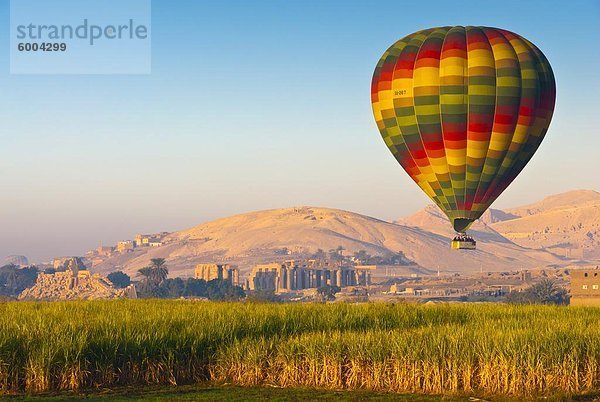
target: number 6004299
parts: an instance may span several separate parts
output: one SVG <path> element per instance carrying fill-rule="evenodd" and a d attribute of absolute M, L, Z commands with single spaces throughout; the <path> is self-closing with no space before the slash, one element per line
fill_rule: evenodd
<path fill-rule="evenodd" d="M 49 42 L 37 43 L 19 43 L 17 47 L 18 51 L 28 51 L 26 52 L 35 51 L 33 52 L 40 51 L 44 51 L 48 52 L 57 51 L 66 51 L 67 46 L 66 43 L 53 43 Z"/>

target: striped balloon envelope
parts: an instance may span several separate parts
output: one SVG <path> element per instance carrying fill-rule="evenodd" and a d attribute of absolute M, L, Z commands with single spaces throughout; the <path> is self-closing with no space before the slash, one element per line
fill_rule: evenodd
<path fill-rule="evenodd" d="M 395 158 L 415 182 L 441 209 L 449 218 L 456 232 L 464 233 L 483 213 L 517 176 L 535 153 L 547 131 L 554 110 L 556 91 L 554 76 L 549 63 L 541 51 L 530 42 L 517 34 L 498 28 L 467 26 L 450 26 L 422 30 L 407 36 L 396 42 L 383 54 L 376 67 L 372 82 L 372 104 L 374 116 L 383 139 Z"/>

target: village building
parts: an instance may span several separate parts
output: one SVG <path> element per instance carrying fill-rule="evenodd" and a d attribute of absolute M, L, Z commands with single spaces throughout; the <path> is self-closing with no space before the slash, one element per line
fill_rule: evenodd
<path fill-rule="evenodd" d="M 229 282 L 231 285 L 236 286 L 239 284 L 239 270 L 234 266 L 227 264 L 197 264 L 195 268 L 194 275 L 194 279 L 201 279 L 207 281 L 216 280 L 214 279 L 223 280 Z"/>
<path fill-rule="evenodd" d="M 134 238 L 134 242 L 136 247 L 142 247 L 144 244 L 147 245 L 149 241 L 149 239 L 148 235 L 138 234 L 136 234 Z"/>
<path fill-rule="evenodd" d="M 402 291 L 402 287 L 401 285 L 397 283 L 394 283 L 390 286 L 389 293 L 394 294 L 400 293 Z"/>
<path fill-rule="evenodd" d="M 600 268 L 597 266 L 586 269 L 573 269 L 570 271 L 571 281 L 571 295 L 570 304 L 574 306 L 600 306 Z"/>
<path fill-rule="evenodd" d="M 134 241 L 130 240 L 124 240 L 118 242 L 116 248 L 117 251 L 121 253 L 133 251 L 135 247 L 135 245 Z"/>
<path fill-rule="evenodd" d="M 163 244 L 162 240 L 169 232 L 159 232 L 161 233 L 147 234 L 136 234 L 134 238 L 134 243 L 135 247 L 140 247 L 151 246 L 157 247 Z"/>
<path fill-rule="evenodd" d="M 95 251 L 98 256 L 104 256 L 108 257 L 112 255 L 114 253 L 115 249 L 114 247 L 108 246 L 99 246 Z"/>

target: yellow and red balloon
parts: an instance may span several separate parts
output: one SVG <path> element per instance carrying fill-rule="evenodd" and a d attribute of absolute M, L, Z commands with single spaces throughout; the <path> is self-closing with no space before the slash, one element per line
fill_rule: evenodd
<path fill-rule="evenodd" d="M 465 232 L 474 220 L 480 216 L 517 176 L 534 154 L 546 134 L 554 109 L 556 90 L 553 72 L 547 59 L 537 47 L 517 34 L 499 28 L 448 26 L 419 31 L 403 38 L 395 43 L 386 51 L 377 64 L 372 81 L 372 103 L 374 116 L 384 141 L 396 159 L 409 175 L 449 218 L 457 232 Z"/>

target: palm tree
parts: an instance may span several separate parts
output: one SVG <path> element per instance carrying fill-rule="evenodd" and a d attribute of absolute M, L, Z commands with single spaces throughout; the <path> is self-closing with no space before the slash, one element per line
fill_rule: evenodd
<path fill-rule="evenodd" d="M 366 264 L 370 258 L 371 256 L 364 250 L 360 250 L 354 253 L 355 260 L 356 259 L 362 263 Z"/>
<path fill-rule="evenodd" d="M 513 291 L 508 294 L 505 302 L 517 304 L 568 304 L 569 300 L 569 296 L 566 290 L 556 284 L 553 280 L 547 279 L 543 279 L 538 283 L 522 291 Z"/>
<path fill-rule="evenodd" d="M 336 261 L 338 265 L 342 265 L 341 264 L 344 258 L 342 253 L 343 253 L 344 248 L 340 245 L 335 249 L 331 249 L 329 252 L 330 258 L 334 261 Z"/>
<path fill-rule="evenodd" d="M 166 267 L 164 258 L 152 258 L 150 267 L 151 269 L 151 273 L 150 277 L 151 277 L 154 283 L 159 284 L 166 280 L 168 276 L 168 270 Z"/>
<path fill-rule="evenodd" d="M 164 258 L 155 258 L 151 259 L 151 263 L 149 266 L 139 269 L 138 272 L 144 277 L 144 281 L 148 284 L 156 285 L 156 286 L 160 284 L 167 279 L 168 275 L 168 270 L 166 267 Z"/>
<path fill-rule="evenodd" d="M 149 267 L 144 267 L 138 270 L 138 273 L 142 275 L 146 281 L 149 280 L 150 277 L 152 273 L 152 268 L 148 266 Z"/>
<path fill-rule="evenodd" d="M 544 304 L 568 304 L 568 296 L 566 290 L 557 285 L 553 280 L 548 279 L 544 279 L 537 284 L 532 286 L 529 290 L 533 297 L 536 302 Z"/>
<path fill-rule="evenodd" d="M 323 249 L 319 248 L 312 256 L 313 259 L 320 260 L 324 260 L 328 257 L 327 256 Z"/>
<path fill-rule="evenodd" d="M 165 264 L 165 259 L 163 258 L 154 258 L 150 260 L 151 262 L 151 267 L 155 268 L 159 268 L 164 266 Z"/>
<path fill-rule="evenodd" d="M 17 287 L 18 276 L 17 272 L 18 268 L 14 265 L 8 272 L 8 273 L 6 277 L 6 288 L 13 290 Z"/>

